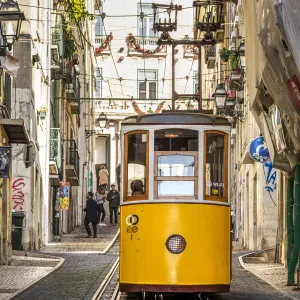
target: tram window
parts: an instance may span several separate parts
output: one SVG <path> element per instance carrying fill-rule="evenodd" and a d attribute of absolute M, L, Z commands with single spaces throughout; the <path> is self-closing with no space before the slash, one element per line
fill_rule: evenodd
<path fill-rule="evenodd" d="M 195 160 L 194 156 L 180 155 L 170 155 L 166 156 L 158 156 L 158 176 L 194 176 L 194 170 Z"/>
<path fill-rule="evenodd" d="M 142 200 L 147 199 L 148 183 L 147 184 L 148 164 L 148 131 L 135 131 L 125 135 L 125 167 L 124 182 L 124 193 L 126 196 L 125 202 L 127 200 Z"/>
<path fill-rule="evenodd" d="M 175 197 L 178 199 L 197 199 L 198 185 L 198 130 L 180 129 L 164 129 L 155 131 L 155 177 L 154 181 L 155 187 L 155 197 L 158 199 L 174 199 Z"/>
<path fill-rule="evenodd" d="M 194 190 L 195 186 L 194 185 L 194 181 L 158 181 L 158 197 L 165 196 L 185 196 L 183 197 L 190 196 L 194 196 Z"/>
<path fill-rule="evenodd" d="M 226 134 L 220 132 L 214 131 L 205 131 L 205 139 L 204 168 L 205 166 L 204 175 L 204 189 L 206 197 L 205 200 L 227 201 L 227 191 L 228 157 L 228 138 Z"/>
<path fill-rule="evenodd" d="M 198 130 L 180 129 L 164 129 L 160 130 L 155 130 L 155 151 L 198 151 Z"/>

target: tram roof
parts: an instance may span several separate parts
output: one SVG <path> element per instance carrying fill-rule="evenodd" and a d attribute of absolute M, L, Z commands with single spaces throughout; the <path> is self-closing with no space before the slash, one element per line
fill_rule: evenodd
<path fill-rule="evenodd" d="M 122 123 L 124 125 L 145 125 L 143 124 L 152 125 L 164 124 L 167 125 L 175 124 L 200 125 L 225 125 L 230 126 L 231 124 L 226 118 L 214 115 L 203 114 L 199 113 L 188 113 L 173 112 L 169 113 L 152 114 L 131 116 L 124 119 Z"/>

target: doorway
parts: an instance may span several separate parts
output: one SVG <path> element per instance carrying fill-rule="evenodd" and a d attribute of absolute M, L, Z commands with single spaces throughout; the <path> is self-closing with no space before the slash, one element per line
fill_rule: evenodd
<path fill-rule="evenodd" d="M 257 204 L 258 198 L 257 200 L 258 194 L 258 189 L 257 174 L 255 174 L 253 181 L 253 244 L 254 250 L 257 250 Z"/>

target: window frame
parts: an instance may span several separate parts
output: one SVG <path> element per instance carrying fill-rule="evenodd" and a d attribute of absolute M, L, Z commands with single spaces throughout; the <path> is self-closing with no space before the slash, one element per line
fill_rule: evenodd
<path fill-rule="evenodd" d="M 103 12 L 103 8 L 101 5 L 100 9 L 96 10 L 95 11 L 96 16 L 95 19 L 95 24 L 94 28 L 95 36 L 95 44 L 96 42 L 97 37 L 98 39 L 103 36 L 103 25 L 101 16 L 100 16 Z M 98 34 L 97 33 L 96 29 L 97 23 L 97 18 L 99 18 L 99 28 L 100 30 Z"/>
<path fill-rule="evenodd" d="M 209 200 L 223 202 L 227 202 L 228 204 L 228 171 L 229 173 L 228 164 L 229 164 L 228 159 L 229 152 L 228 149 L 228 134 L 224 132 L 216 130 L 205 130 L 204 133 L 204 138 L 203 159 L 203 200 Z M 206 154 L 207 134 L 218 134 L 224 136 L 224 158 L 223 156 L 224 164 L 224 196 L 207 195 L 206 192 Z"/>
<path fill-rule="evenodd" d="M 155 199 L 159 200 L 163 199 L 167 199 L 194 200 L 198 200 L 198 182 L 199 174 L 198 166 L 199 168 L 198 160 L 199 152 L 197 151 L 154 151 L 154 195 Z M 170 155 L 193 156 L 194 158 L 195 163 L 194 168 L 194 176 L 158 176 L 158 157 L 161 156 L 172 156 Z M 194 181 L 194 196 L 158 196 L 158 181 Z"/>
<path fill-rule="evenodd" d="M 133 130 L 135 131 L 130 131 L 125 133 L 124 136 L 124 165 L 123 176 L 124 174 L 123 189 L 124 193 L 123 202 L 135 201 L 142 200 L 148 200 L 149 198 L 149 131 L 147 130 Z M 143 195 L 128 196 L 128 137 L 134 134 L 145 134 L 147 135 L 146 142 L 146 167 L 145 165 L 146 170 L 145 174 L 146 176 L 145 185 L 144 190 L 145 188 L 145 194 Z"/>
<path fill-rule="evenodd" d="M 147 70 L 142 69 L 138 69 L 137 72 L 137 91 L 138 93 L 137 98 L 140 99 L 150 99 L 150 88 L 149 86 L 150 82 L 154 82 L 156 83 L 156 87 L 155 98 L 151 99 L 153 100 L 157 100 L 158 96 L 158 70 L 156 69 L 145 69 Z M 147 71 L 148 72 L 154 72 L 156 77 L 156 79 L 154 80 L 149 80 L 147 79 L 146 83 L 146 97 L 144 98 L 140 98 L 140 92 L 139 83 L 141 83 L 145 82 L 145 78 L 144 80 L 139 80 L 139 72 L 145 72 L 146 78 L 147 78 Z"/>
<path fill-rule="evenodd" d="M 149 23 L 149 19 L 152 18 L 146 15 L 144 16 L 144 20 L 146 20 L 146 29 L 144 26 L 143 34 L 144 32 L 143 36 L 146 40 L 146 38 L 158 38 L 158 33 L 153 31 L 153 23 L 151 23 Z M 152 4 L 151 3 L 147 3 L 143 2 L 142 3 L 138 3 L 137 8 L 137 35 L 138 37 L 142 37 L 142 35 L 139 34 L 140 29 L 140 25 L 142 21 L 140 17 L 140 13 L 143 12 L 144 14 L 144 9 L 141 7 L 146 6 L 148 6 L 152 8 Z M 150 33 L 152 30 L 152 35 L 150 35 Z M 150 24 L 150 26 L 148 29 L 148 25 Z M 152 28 L 151 25 L 151 24 L 152 24 Z"/>

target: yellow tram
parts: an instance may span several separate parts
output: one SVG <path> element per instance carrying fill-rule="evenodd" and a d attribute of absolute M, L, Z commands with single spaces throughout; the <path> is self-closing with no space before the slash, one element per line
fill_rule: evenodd
<path fill-rule="evenodd" d="M 119 280 L 121 292 L 184 293 L 219 292 L 229 292 L 230 287 L 231 269 L 230 207 L 229 194 L 230 174 L 229 170 L 230 156 L 230 146 L 228 142 L 230 135 L 230 124 L 225 118 L 201 114 L 185 113 L 164 113 L 129 117 L 124 120 L 121 129 L 122 155 L 122 176 L 120 234 L 120 275 Z"/>

